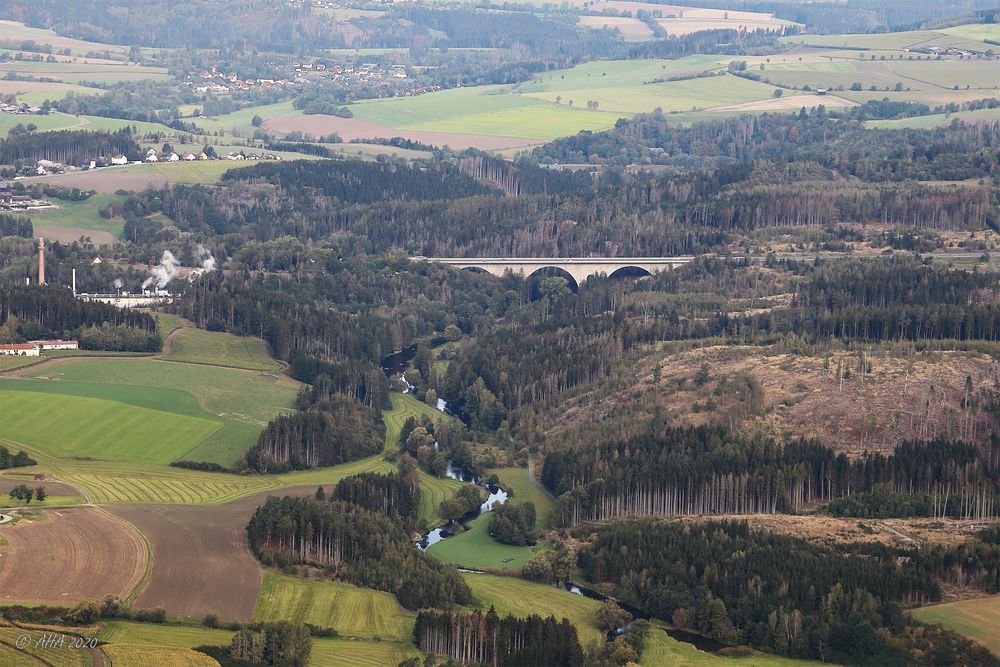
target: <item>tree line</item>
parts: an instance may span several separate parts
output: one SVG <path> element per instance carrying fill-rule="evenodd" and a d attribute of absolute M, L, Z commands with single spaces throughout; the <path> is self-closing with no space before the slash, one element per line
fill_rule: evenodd
<path fill-rule="evenodd" d="M 28 163 L 32 166 L 39 160 L 48 160 L 69 165 L 85 165 L 94 160 L 124 155 L 131 160 L 140 159 L 142 154 L 130 127 L 115 132 L 67 130 L 12 135 L 0 142 L 0 163 L 17 165 L 21 163 Z"/>
<path fill-rule="evenodd" d="M 270 421 L 261 433 L 254 448 L 245 454 L 246 465 L 257 472 L 272 473 L 337 465 L 381 452 L 384 436 L 384 426 L 379 410 L 368 408 L 352 397 L 335 394 L 303 412 L 279 415 Z"/>
<path fill-rule="evenodd" d="M 418 613 L 414 629 L 414 641 L 422 651 L 445 656 L 462 664 L 477 664 L 515 667 L 545 667 L 553 665 L 580 667 L 585 664 L 583 651 L 578 638 L 576 628 L 565 618 L 558 620 L 552 616 L 545 618 L 533 614 L 524 618 L 509 615 L 501 618 L 492 607 L 486 612 L 477 611 L 470 613 L 424 610 Z"/>
<path fill-rule="evenodd" d="M 698 514 L 795 513 L 807 504 L 829 501 L 871 491 L 883 484 L 900 494 L 928 494 L 939 508 L 934 514 L 946 514 L 952 494 L 959 494 L 958 503 L 951 508 L 964 518 L 992 518 L 1000 515 L 1000 439 L 995 437 L 985 446 L 941 440 L 901 443 L 892 455 L 868 454 L 853 461 L 818 443 L 805 440 L 782 442 L 767 437 L 734 435 L 721 426 L 673 427 L 653 422 L 645 433 L 625 439 L 550 448 L 545 457 L 541 483 L 558 498 L 555 519 L 560 525 L 570 526 L 587 521 L 607 521 L 632 516 L 672 516 Z"/>

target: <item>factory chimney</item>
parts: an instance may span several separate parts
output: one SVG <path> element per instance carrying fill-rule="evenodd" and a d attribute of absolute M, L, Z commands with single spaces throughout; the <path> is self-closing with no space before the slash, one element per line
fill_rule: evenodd
<path fill-rule="evenodd" d="M 44 239 L 40 237 L 39 240 L 38 252 L 39 258 L 38 281 L 39 285 L 46 285 L 45 272 L 44 243 Z"/>
<path fill-rule="evenodd" d="M 74 267 L 72 270 L 72 291 L 74 296 L 75 296 L 77 292 L 76 281 L 76 270 Z"/>

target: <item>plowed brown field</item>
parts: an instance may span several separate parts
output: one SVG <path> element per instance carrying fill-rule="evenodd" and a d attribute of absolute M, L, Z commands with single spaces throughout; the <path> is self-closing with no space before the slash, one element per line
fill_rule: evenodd
<path fill-rule="evenodd" d="M 99 599 L 109 594 L 125 598 L 144 576 L 148 560 L 148 552 L 145 541 L 132 527 L 100 509 L 86 507 L 45 511 L 43 520 L 22 522 L 0 528 L 7 544 L 0 544 L 0 600 L 72 605 L 82 600 Z"/>
<path fill-rule="evenodd" d="M 261 569 L 246 546 L 245 527 L 256 508 L 263 503 L 268 495 L 308 495 L 315 491 L 315 487 L 301 487 L 252 496 L 230 504 L 211 506 L 193 506 L 134 504 L 109 507 L 110 511 L 133 524 L 145 535 L 152 545 L 154 555 L 151 579 L 135 602 L 138 608 L 164 607 L 169 614 L 199 618 L 212 612 L 227 620 L 251 620 L 255 605 L 261 589 Z"/>

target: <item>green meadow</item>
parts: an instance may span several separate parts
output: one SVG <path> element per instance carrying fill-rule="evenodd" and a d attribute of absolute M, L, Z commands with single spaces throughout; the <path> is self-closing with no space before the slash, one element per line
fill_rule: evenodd
<path fill-rule="evenodd" d="M 117 238 L 121 233 L 123 222 L 121 218 L 102 218 L 98 210 L 106 207 L 114 201 L 122 201 L 124 197 L 112 194 L 95 193 L 83 201 L 74 201 L 51 198 L 51 202 L 59 207 L 55 210 L 45 211 L 31 211 L 30 216 L 34 225 L 45 227 L 71 228 L 97 232 L 106 232 Z"/>
<path fill-rule="evenodd" d="M 105 84 L 126 81 L 153 80 L 165 80 L 170 78 L 166 68 L 118 64 L 100 64 L 80 63 L 17 61 L 5 63 L 0 67 L 0 71 L 17 73 L 18 75 L 45 78 L 75 84 L 92 82 Z"/>
<path fill-rule="evenodd" d="M 543 542 L 533 546 L 514 546 L 501 543 L 489 536 L 488 527 L 492 514 L 487 512 L 470 522 L 468 530 L 464 532 L 436 543 L 426 552 L 441 560 L 458 566 L 478 569 L 519 571 L 535 552 L 543 550 L 548 546 Z"/>
<path fill-rule="evenodd" d="M 178 459 L 222 427 L 222 421 L 206 414 L 202 417 L 171 411 L 170 404 L 184 402 L 183 393 L 175 390 L 159 390 L 154 398 L 150 392 L 141 392 L 161 407 L 155 408 L 136 405 L 129 397 L 132 388 L 102 386 L 97 393 L 108 398 L 85 397 L 78 386 L 65 385 L 68 393 L 49 391 L 45 382 L 5 381 L 0 387 L 0 401 L 4 406 L 4 437 L 12 442 L 61 458 L 91 458 L 104 460 L 167 463 Z"/>
<path fill-rule="evenodd" d="M 227 630 L 213 629 L 197 626 L 182 626 L 116 621 L 105 624 L 97 636 L 100 641 L 111 644 L 148 645 L 155 645 L 173 648 L 194 648 L 198 646 L 228 645 L 234 633 Z"/>
<path fill-rule="evenodd" d="M 254 620 L 261 621 L 287 620 L 299 624 L 306 623 L 335 629 L 340 636 L 369 638 L 376 637 L 405 642 L 411 640 L 415 615 L 402 607 L 393 594 L 331 581 L 312 580 L 284 575 L 268 570 L 264 575 L 262 590 L 254 612 Z"/>
<path fill-rule="evenodd" d="M 927 606 L 912 611 L 911 615 L 917 620 L 925 623 L 938 624 L 952 630 L 984 645 L 995 654 L 1000 655 L 1000 594 L 988 597 L 964 600 L 956 602 Z"/>
<path fill-rule="evenodd" d="M 504 487 L 512 494 L 509 502 L 519 503 L 529 501 L 535 505 L 538 526 L 543 529 L 548 528 L 552 512 L 554 508 L 554 501 L 540 486 L 530 479 L 526 468 L 517 468 L 511 467 L 490 469 L 485 472 L 486 478 L 495 473 Z"/>
<path fill-rule="evenodd" d="M 582 644 L 603 639 L 604 634 L 597 625 L 596 613 L 600 603 L 595 600 L 571 593 L 561 588 L 500 575 L 472 573 L 462 574 L 482 609 L 488 609 L 492 606 L 501 615 L 527 616 L 534 613 L 544 617 L 552 615 L 559 619 L 565 617 L 576 627 Z"/>
<path fill-rule="evenodd" d="M 282 371 L 282 365 L 269 356 L 265 342 L 258 338 L 236 336 L 228 333 L 210 332 L 188 325 L 171 338 L 169 351 L 160 358 L 167 360 L 197 364 L 214 365 L 250 370 L 271 371 Z"/>

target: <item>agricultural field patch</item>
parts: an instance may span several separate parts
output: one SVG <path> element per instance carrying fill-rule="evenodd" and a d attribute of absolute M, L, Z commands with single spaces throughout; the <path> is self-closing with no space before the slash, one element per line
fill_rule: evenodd
<path fill-rule="evenodd" d="M 105 646 L 101 648 L 114 667 L 147 667 L 152 664 L 161 667 L 219 667 L 219 661 L 203 653 L 184 648 L 167 648 L 163 647 L 126 645 L 122 644 Z"/>
<path fill-rule="evenodd" d="M 983 644 L 995 654 L 1000 655 L 1000 596 L 993 596 L 929 606 L 914 610 L 911 615 L 920 622 L 938 624 Z"/>
<path fill-rule="evenodd" d="M 47 630 L 28 629 L 17 627 L 3 623 L 0 627 L 0 646 L 8 648 L 18 646 L 18 639 L 27 636 L 30 640 L 27 647 L 22 650 L 18 650 L 22 658 L 28 658 L 26 663 L 34 666 L 45 665 L 56 667 L 91 667 L 92 663 L 90 653 L 85 649 L 62 646 L 45 647 L 37 644 L 47 635 Z M 5 667 L 10 663 L 0 662 Z M 0 659 L 5 655 L 0 651 Z M 15 660 L 14 665 L 20 664 Z"/>
<path fill-rule="evenodd" d="M 464 483 L 448 478 L 437 478 L 420 469 L 420 494 L 418 514 L 418 524 L 432 527 L 442 524 L 444 520 L 440 513 L 439 507 L 441 502 L 454 496 Z"/>
<path fill-rule="evenodd" d="M 639 41 L 653 38 L 653 31 L 646 23 L 640 19 L 628 17 L 596 16 L 579 16 L 579 24 L 592 29 L 602 29 L 617 30 L 626 41 L 634 40 Z"/>
<path fill-rule="evenodd" d="M 16 525 L 0 527 L 5 544 L 0 544 L 0 600 L 7 602 L 30 602 L 65 605 L 71 605 L 83 600 L 100 599 L 110 594 L 126 599 L 143 577 L 150 557 L 145 540 L 127 523 L 100 509 L 83 507 L 70 509 L 44 510 L 43 520 L 19 521 Z"/>
<path fill-rule="evenodd" d="M 0 477 L 0 508 L 7 507 L 18 507 L 22 505 L 21 501 L 10 498 L 9 493 L 16 486 L 24 483 L 34 489 L 40 486 L 44 487 L 47 494 L 46 500 L 40 505 L 34 500 L 32 506 L 49 507 L 57 505 L 82 504 L 85 500 L 78 490 L 72 486 L 49 478 L 43 481 L 34 481 L 32 474 L 25 474 L 15 477 L 15 471 L 6 471 L 11 475 L 7 477 Z"/>
<path fill-rule="evenodd" d="M 318 626 L 334 628 L 341 636 L 369 638 L 376 637 L 401 641 L 411 641 L 415 615 L 403 609 L 393 594 L 337 582 L 306 579 L 267 571 L 264 575 L 263 587 L 252 618 L 257 621 L 273 621 L 286 620 L 299 624 L 308 623 Z"/>
<path fill-rule="evenodd" d="M 49 45 L 58 50 L 70 48 L 74 54 L 81 55 L 96 51 L 106 51 L 123 55 L 127 53 L 126 47 L 86 41 L 62 36 L 49 29 L 30 27 L 20 22 L 8 20 L 0 20 L 0 40 L 33 41 L 38 44 Z"/>
<path fill-rule="evenodd" d="M 945 114 L 933 114 L 910 118 L 887 120 L 866 121 L 865 125 L 869 127 L 877 127 L 891 129 L 907 128 L 924 129 L 937 127 L 949 124 L 956 119 L 966 123 L 992 122 L 1000 119 L 1000 108 L 995 109 L 986 109 Z"/>
<path fill-rule="evenodd" d="M 173 361 L 264 371 L 281 371 L 282 365 L 269 356 L 265 341 L 258 338 L 237 336 L 222 332 L 211 332 L 184 324 L 181 329 L 172 334 L 166 344 L 170 348 L 160 358 Z"/>
<path fill-rule="evenodd" d="M 208 415 L 204 418 L 133 405 L 117 400 L 107 400 L 47 391 L 17 390 L 26 384 L 19 381 L 5 381 L 0 387 L 0 400 L 4 405 L 4 437 L 27 448 L 61 458 L 84 458 L 123 461 L 166 463 L 182 458 L 186 452 L 221 428 L 223 422 Z"/>
<path fill-rule="evenodd" d="M 730 30 L 763 31 L 783 33 L 795 24 L 791 22 L 762 15 L 766 18 L 694 18 L 683 17 L 661 18 L 657 20 L 658 25 L 670 36 L 681 36 L 701 31 L 726 29 Z"/>
<path fill-rule="evenodd" d="M 165 68 L 118 64 L 113 65 L 101 64 L 68 63 L 58 62 L 54 63 L 27 61 L 17 61 L 0 64 L 0 72 L 12 72 L 18 75 L 51 79 L 72 84 L 100 83 L 107 84 L 128 81 L 153 80 L 168 80 L 170 76 Z"/>
<path fill-rule="evenodd" d="M 116 621 L 106 624 L 97 635 L 99 640 L 110 644 L 151 645 L 173 648 L 194 648 L 198 646 L 224 646 L 228 645 L 234 633 L 228 630 L 212 629 L 194 625 L 186 626 Z"/>
<path fill-rule="evenodd" d="M 500 615 L 511 614 L 522 617 L 535 613 L 543 617 L 552 615 L 559 619 L 565 617 L 576 627 L 582 644 L 586 645 L 589 641 L 603 641 L 604 634 L 597 625 L 596 613 L 600 603 L 595 600 L 566 591 L 561 588 L 517 578 L 490 574 L 462 573 L 481 609 L 489 609 L 492 605 Z"/>
<path fill-rule="evenodd" d="M 536 551 L 544 550 L 547 545 L 542 542 L 534 546 L 514 546 L 501 543 L 489 536 L 488 527 L 492 513 L 486 512 L 469 523 L 468 529 L 464 532 L 436 543 L 428 549 L 427 553 L 441 560 L 458 566 L 479 569 L 520 571 L 523 566 Z"/>
<path fill-rule="evenodd" d="M 382 667 L 389 665 L 397 665 L 404 660 L 423 655 L 410 643 L 406 643 L 336 638 L 338 639 L 317 639 L 313 640 L 310 662 L 314 667 Z"/>
<path fill-rule="evenodd" d="M 640 667 L 679 667 L 691 665 L 717 667 L 795 667 L 803 665 L 818 665 L 823 663 L 806 660 L 786 658 L 758 652 L 754 652 L 751 656 L 732 657 L 709 653 L 698 649 L 692 645 L 673 638 L 664 631 L 667 626 L 660 621 L 652 621 L 652 627 L 646 639 L 646 644 L 639 663 Z"/>
<path fill-rule="evenodd" d="M 123 224 L 121 219 L 103 218 L 98 211 L 123 198 L 115 195 L 98 193 L 80 201 L 63 200 L 55 198 L 49 200 L 59 208 L 50 210 L 31 211 L 29 215 L 37 234 L 56 241 L 60 232 L 65 232 L 73 241 L 86 234 L 98 245 L 111 243 L 120 236 Z M 44 182 L 88 189 L 86 179 L 64 179 L 59 176 L 41 178 L 60 179 Z M 31 186 L 34 182 L 30 179 L 24 179 L 25 185 Z M 80 172 L 81 176 L 92 172 Z"/>

